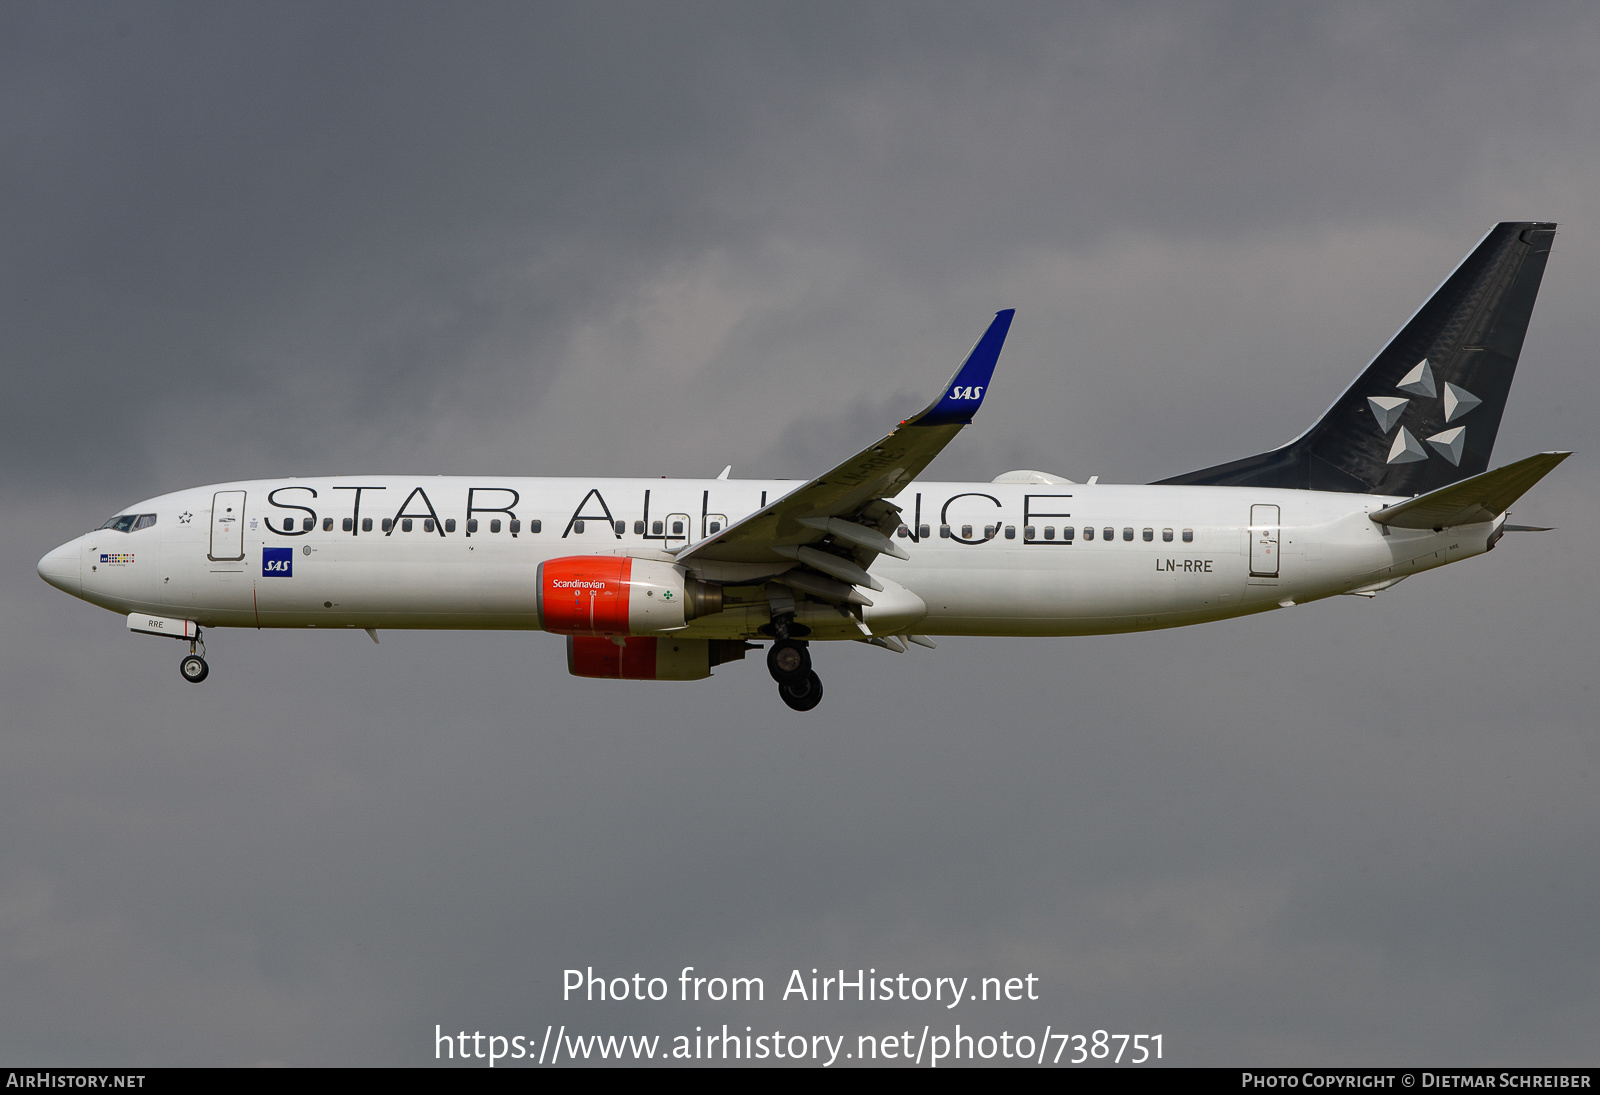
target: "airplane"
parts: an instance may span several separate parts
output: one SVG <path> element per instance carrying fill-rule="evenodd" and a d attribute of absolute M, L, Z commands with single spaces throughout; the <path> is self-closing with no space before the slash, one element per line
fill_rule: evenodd
<path fill-rule="evenodd" d="M 125 616 L 131 633 L 169 636 L 189 645 L 180 672 L 191 683 L 208 677 L 203 631 L 225 627 L 365 630 L 375 643 L 380 629 L 521 629 L 564 635 L 569 672 L 585 678 L 693 681 L 761 646 L 783 702 L 796 711 L 814 710 L 823 695 L 810 644 L 853 641 L 904 653 L 939 636 L 1078 636 L 1171 628 L 1271 611 L 1345 593 L 1371 597 L 1415 574 L 1491 551 L 1507 531 L 1537 531 L 1506 523 L 1509 507 L 1571 453 L 1547 451 L 1489 471 L 1489 460 L 1556 228 L 1546 221 L 1497 224 L 1310 429 L 1278 449 L 1148 484 L 1081 483 L 1033 469 L 1006 473 L 989 482 L 919 482 L 918 475 L 971 420 L 986 396 L 1014 311 L 999 311 L 936 400 L 872 444 L 811 481 L 716 479 L 342 476 L 241 481 L 196 487 L 142 501 L 41 558 L 37 572 L 55 588 Z"/>

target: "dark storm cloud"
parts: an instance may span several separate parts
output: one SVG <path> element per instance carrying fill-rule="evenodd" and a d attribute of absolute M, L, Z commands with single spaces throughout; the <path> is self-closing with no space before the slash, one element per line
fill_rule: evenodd
<path fill-rule="evenodd" d="M 1534 25 L 1501 8 L 1421 7 L 1380 18 L 1360 7 L 1282 12 L 1274 7 L 1093 8 L 825 7 L 493 6 L 451 10 L 405 5 L 8 8 L 3 113 L 9 347 L 15 394 L 4 434 L 9 458 L 78 476 L 115 443 L 130 484 L 168 466 L 166 438 L 184 435 L 221 474 L 262 466 L 304 472 L 320 452 L 348 461 L 402 459 L 427 438 L 431 460 L 449 462 L 474 423 L 465 458 L 490 459 L 564 368 L 573 327 L 605 315 L 661 269 L 726 254 L 735 280 L 773 246 L 804 246 L 819 271 L 806 309 L 839 313 L 839 339 L 861 345 L 885 325 L 905 344 L 906 320 L 866 302 L 936 296 L 977 316 L 1008 303 L 966 287 L 998 280 L 1031 250 L 1076 256 L 1120 231 L 1220 240 L 1371 218 L 1434 223 L 1487 157 L 1540 155 L 1593 102 L 1582 9 L 1549 7 Z M 809 325 L 806 366 L 837 382 L 826 346 Z M 1039 307 L 1023 317 L 1052 346 L 1077 336 L 1038 326 Z"/>
<path fill-rule="evenodd" d="M 704 1020 L 888 1032 L 906 1013 L 559 1009 L 560 969 L 591 964 L 670 975 L 686 964 L 782 978 L 792 966 L 1040 973 L 1048 1001 L 980 1021 L 1166 1030 L 1178 1062 L 1569 1060 L 1586 1049 L 1596 1016 L 1592 693 L 1593 369 L 1599 22 L 1585 6 L 1149 5 L 135 5 L 0 8 L 0 459 L 7 472 L 4 754 L 0 754 L 0 1026 L 13 1059 L 187 1063 L 424 1061 L 434 1025 L 515 1031 L 574 1015 L 598 1029 L 684 1029 Z M 998 307 L 1020 309 L 989 403 L 932 474 L 985 479 L 1014 466 L 1134 482 L 1261 450 L 1303 430 L 1496 219 L 1563 220 L 1499 444 L 1501 461 L 1560 444 L 1581 452 L 1518 508 L 1517 519 L 1563 527 L 1386 593 L 1179 632 L 1092 640 L 941 640 L 938 651 L 821 650 L 828 695 L 816 719 L 791 718 L 754 660 L 693 686 L 606 685 L 565 676 L 560 639 L 539 635 L 217 633 L 204 688 L 177 679 L 174 651 L 39 583 L 32 560 L 135 497 L 233 476 L 348 470 L 813 475 L 926 402 Z"/>

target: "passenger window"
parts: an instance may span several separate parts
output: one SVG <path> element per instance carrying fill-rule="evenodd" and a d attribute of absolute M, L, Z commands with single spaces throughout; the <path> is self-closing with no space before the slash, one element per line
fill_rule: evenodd
<path fill-rule="evenodd" d="M 362 521 L 362 532 L 371 532 L 373 529 L 373 519 L 369 518 L 364 518 Z M 385 524 L 385 531 L 387 531 L 388 523 L 386 519 Z"/>
<path fill-rule="evenodd" d="M 1102 530 L 1102 539 L 1109 541 L 1114 540 L 1115 536 L 1115 529 L 1107 527 Z"/>
<path fill-rule="evenodd" d="M 393 519 L 387 518 L 382 519 L 382 531 L 387 534 L 392 532 L 393 526 Z"/>
<path fill-rule="evenodd" d="M 709 521 L 708 530 L 708 534 L 713 535 L 718 533 L 721 531 L 722 525 L 720 521 Z"/>
<path fill-rule="evenodd" d="M 1069 543 L 1074 540 L 1075 530 L 1073 526 L 1064 526 L 1062 529 L 1062 539 Z"/>
<path fill-rule="evenodd" d="M 1194 534 L 1192 529 L 1184 529 L 1182 533 L 1182 542 L 1189 543 L 1193 542 Z"/>
<path fill-rule="evenodd" d="M 1095 529 L 1092 527 L 1085 527 L 1083 531 L 1083 538 L 1087 541 L 1093 541 L 1095 538 Z"/>
<path fill-rule="evenodd" d="M 1016 531 L 1015 526 L 1006 525 L 1004 532 L 1005 539 L 1015 539 Z"/>
<path fill-rule="evenodd" d="M 154 526 L 157 520 L 157 515 L 153 514 L 144 514 L 139 516 L 133 526 L 133 530 L 135 531 Z"/>
<path fill-rule="evenodd" d="M 930 534 L 930 525 L 925 523 L 920 525 L 919 532 L 919 538 L 924 539 L 929 538 Z"/>
<path fill-rule="evenodd" d="M 941 524 L 939 534 L 941 538 L 950 538 L 952 535 L 951 527 L 947 524 Z"/>
<path fill-rule="evenodd" d="M 315 518 L 307 517 L 302 520 L 302 531 L 307 532 L 312 531 L 315 525 Z"/>
<path fill-rule="evenodd" d="M 456 530 L 456 519 L 452 518 L 445 520 L 444 528 L 447 533 L 454 533 Z"/>
<path fill-rule="evenodd" d="M 623 535 L 626 531 L 626 523 L 623 521 L 617 521 L 615 524 L 615 531 L 617 536 Z"/>
<path fill-rule="evenodd" d="M 542 521 L 538 519 L 534 519 L 529 521 L 529 532 L 536 534 L 542 532 Z"/>
<path fill-rule="evenodd" d="M 984 528 L 984 539 L 987 540 L 994 538 L 997 532 L 997 526 L 993 525 L 986 525 Z"/>
<path fill-rule="evenodd" d="M 1170 528 L 1164 528 L 1162 531 L 1162 538 L 1163 542 L 1173 542 L 1173 530 Z"/>
<path fill-rule="evenodd" d="M 963 525 L 962 528 L 961 538 L 966 539 L 972 539 L 972 531 L 973 527 L 970 525 Z"/>
<path fill-rule="evenodd" d="M 323 525 L 323 532 L 332 531 L 333 525 L 333 519 L 330 517 L 324 518 Z"/>
<path fill-rule="evenodd" d="M 1154 530 L 1150 528 L 1145 528 L 1142 532 L 1142 537 L 1145 542 L 1153 542 L 1154 538 Z"/>
<path fill-rule="evenodd" d="M 344 518 L 341 525 L 343 533 L 344 532 L 350 533 L 354 531 L 354 518 Z"/>
<path fill-rule="evenodd" d="M 674 520 L 672 523 L 672 535 L 676 537 L 684 535 L 684 522 L 680 520 Z M 580 532 L 581 530 L 581 522 L 580 524 Z"/>
<path fill-rule="evenodd" d="M 908 538 L 910 533 L 908 527 L 902 524 L 897 529 L 896 535 L 900 538 Z"/>
<path fill-rule="evenodd" d="M 1123 530 L 1123 540 L 1131 542 L 1134 538 L 1134 529 L 1126 526 Z"/>
<path fill-rule="evenodd" d="M 478 519 L 468 519 L 466 526 L 466 531 L 469 535 L 477 532 L 479 525 Z"/>
<path fill-rule="evenodd" d="M 1036 530 L 1034 526 L 1024 526 L 1024 541 L 1033 541 L 1036 536 Z"/>
<path fill-rule="evenodd" d="M 424 531 L 430 533 L 435 532 L 435 521 L 430 517 L 429 519 L 424 519 Z"/>
<path fill-rule="evenodd" d="M 401 524 L 402 532 L 409 532 L 413 531 L 413 519 L 409 518 L 403 518 Z"/>
<path fill-rule="evenodd" d="M 1044 531 L 1044 540 L 1055 540 L 1055 526 L 1045 526 Z"/>
<path fill-rule="evenodd" d="M 490 524 L 490 533 L 499 533 L 502 528 L 502 523 L 500 519 L 491 519 Z"/>
<path fill-rule="evenodd" d="M 645 524 L 643 520 L 634 521 L 634 535 L 643 535 L 645 531 Z"/>
<path fill-rule="evenodd" d="M 652 534 L 656 536 L 660 536 L 664 535 L 664 525 L 662 521 L 654 521 L 652 524 Z"/>
<path fill-rule="evenodd" d="M 573 524 L 573 531 L 578 534 L 583 534 L 587 523 L 583 520 L 576 520 Z M 675 522 L 676 527 L 681 528 L 681 522 Z"/>
<path fill-rule="evenodd" d="M 511 519 L 509 522 L 509 532 L 514 536 L 520 533 L 521 529 L 521 521 L 518 519 Z"/>

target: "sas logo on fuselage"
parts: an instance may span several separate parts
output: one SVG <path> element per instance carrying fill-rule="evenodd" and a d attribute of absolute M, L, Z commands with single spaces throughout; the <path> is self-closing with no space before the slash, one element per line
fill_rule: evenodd
<path fill-rule="evenodd" d="M 275 548 L 269 547 L 263 549 L 262 572 L 262 577 L 292 577 L 293 551 L 289 548 Z"/>
<path fill-rule="evenodd" d="M 100 562 L 110 565 L 119 565 L 132 564 L 135 558 L 134 553 L 100 553 Z"/>
<path fill-rule="evenodd" d="M 984 386 L 952 387 L 950 394 L 950 399 L 959 401 L 970 400 L 981 400 L 983 396 Z"/>

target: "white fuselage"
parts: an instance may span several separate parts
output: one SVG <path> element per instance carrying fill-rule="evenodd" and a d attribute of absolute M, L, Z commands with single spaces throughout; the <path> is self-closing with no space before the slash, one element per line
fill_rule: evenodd
<path fill-rule="evenodd" d="M 57 548 L 39 567 L 52 583 L 110 610 L 194 621 L 206 627 L 537 629 L 535 569 L 543 561 L 564 556 L 619 554 L 656 559 L 727 526 L 799 485 L 796 481 L 358 476 L 226 483 L 168 494 L 127 509 L 157 516 L 154 525 L 131 532 L 98 529 Z M 1199 623 L 1377 586 L 1488 550 L 1501 521 L 1435 531 L 1385 530 L 1367 515 L 1394 500 L 1366 495 L 1252 488 L 1081 484 L 917 483 L 895 498 L 905 524 L 895 540 L 910 560 L 880 555 L 870 569 L 889 594 L 871 594 L 890 615 L 864 616 L 877 633 L 1050 636 L 1125 632 Z M 710 638 L 752 638 L 772 617 L 755 576 L 746 598 L 732 592 L 725 610 L 693 621 L 680 634 Z M 861 638 L 860 625 L 830 605 L 803 603 L 800 618 L 818 639 Z M 903 588 L 922 600 L 927 614 L 914 622 L 892 615 L 895 594 Z M 701 574 L 737 587 L 739 572 Z M 230 520 L 220 500 L 239 506 Z"/>

